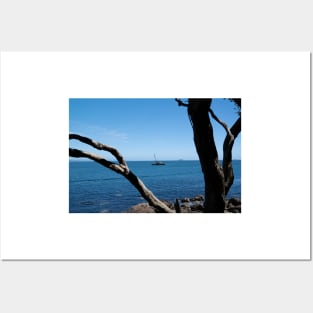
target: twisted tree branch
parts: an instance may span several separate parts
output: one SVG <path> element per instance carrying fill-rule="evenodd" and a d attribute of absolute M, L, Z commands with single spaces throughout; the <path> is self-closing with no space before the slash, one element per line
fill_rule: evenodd
<path fill-rule="evenodd" d="M 89 138 L 81 136 L 77 134 L 70 134 L 68 139 L 76 139 L 93 147 L 99 150 L 109 151 L 117 160 L 119 163 L 110 162 L 101 156 L 88 152 L 77 149 L 69 148 L 69 156 L 77 158 L 82 158 L 82 157 L 90 159 L 108 168 L 125 177 L 139 192 L 144 199 L 152 206 L 156 209 L 156 212 L 165 213 L 175 213 L 175 211 L 171 209 L 154 195 L 135 174 L 129 170 L 128 166 L 125 160 L 118 150 L 114 148 L 92 140 Z"/>
<path fill-rule="evenodd" d="M 232 163 L 232 150 L 235 140 L 241 131 L 241 117 L 239 117 L 233 125 L 230 130 L 230 134 L 227 134 L 223 144 L 223 167 L 225 186 L 225 194 L 227 194 L 234 181 L 234 177 Z"/>
<path fill-rule="evenodd" d="M 232 164 L 232 148 L 235 140 L 241 130 L 241 117 L 238 118 L 231 128 L 229 128 L 227 124 L 219 119 L 215 114 L 213 110 L 210 108 L 209 112 L 214 119 L 224 128 L 227 134 L 224 141 L 223 146 L 223 168 L 224 176 L 225 190 L 225 194 L 226 196 L 228 192 L 233 183 L 234 179 L 233 169 Z M 236 102 L 236 104 L 240 106 L 241 104 Z"/>
<path fill-rule="evenodd" d="M 127 166 L 127 165 L 123 157 L 119 152 L 118 150 L 113 147 L 111 147 L 95 141 L 87 137 L 84 137 L 80 135 L 76 134 L 69 134 L 69 139 L 75 139 L 87 144 L 99 150 L 103 150 L 111 153 L 121 165 Z"/>

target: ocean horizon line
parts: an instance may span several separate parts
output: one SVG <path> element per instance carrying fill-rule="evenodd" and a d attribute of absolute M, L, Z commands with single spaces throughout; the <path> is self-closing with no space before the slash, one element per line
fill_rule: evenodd
<path fill-rule="evenodd" d="M 163 159 L 158 161 L 167 162 L 174 162 L 193 161 L 199 161 L 199 159 Z M 70 157 L 69 160 L 69 161 L 74 162 L 95 162 L 95 161 L 85 158 L 78 158 L 80 159 Z M 124 161 L 129 162 L 155 162 L 155 160 L 149 159 L 140 160 L 136 159 L 132 159 L 128 160 L 127 159 Z M 116 162 L 116 160 L 114 159 L 106 159 L 111 162 Z M 231 161 L 241 161 L 241 159 L 234 159 Z M 222 162 L 221 158 L 219 161 Z"/>

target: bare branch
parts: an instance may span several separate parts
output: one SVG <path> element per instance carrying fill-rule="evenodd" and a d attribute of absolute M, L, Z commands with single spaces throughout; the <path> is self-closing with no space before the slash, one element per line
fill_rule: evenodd
<path fill-rule="evenodd" d="M 69 139 L 76 139 L 100 150 L 104 150 L 109 152 L 114 155 L 119 162 L 119 164 L 111 162 L 107 160 L 101 156 L 88 152 L 76 149 L 69 148 L 69 156 L 77 158 L 87 158 L 92 160 L 108 168 L 125 177 L 139 192 L 142 196 L 149 204 L 155 208 L 157 212 L 168 213 L 175 213 L 175 211 L 171 209 L 164 203 L 157 198 L 144 184 L 134 173 L 130 171 L 123 157 L 117 149 L 102 144 L 94 141 L 86 137 L 81 136 L 76 134 L 70 134 Z"/>
<path fill-rule="evenodd" d="M 232 150 L 235 140 L 241 131 L 241 117 L 239 117 L 233 125 L 230 130 L 231 135 L 227 135 L 224 141 L 223 148 L 223 167 L 225 186 L 225 194 L 227 194 L 234 181 L 234 177 L 232 163 Z"/>
<path fill-rule="evenodd" d="M 87 137 L 84 137 L 80 135 L 76 134 L 69 134 L 69 139 L 75 139 L 87 144 L 99 150 L 103 150 L 111 153 L 121 165 L 127 166 L 126 162 L 123 157 L 119 152 L 118 150 L 114 148 L 95 141 Z"/>
<path fill-rule="evenodd" d="M 230 136 L 232 136 L 232 135 L 231 131 L 226 123 L 222 121 L 215 115 L 214 111 L 210 108 L 209 111 L 214 120 L 215 120 L 225 129 L 226 133 Z"/>
<path fill-rule="evenodd" d="M 234 179 L 233 169 L 232 164 L 232 150 L 234 142 L 241 130 L 241 118 L 239 117 L 236 122 L 235 122 L 231 128 L 229 128 L 227 124 L 222 121 L 215 115 L 214 111 L 210 108 L 209 112 L 214 119 L 224 128 L 227 134 L 224 141 L 223 148 L 223 168 L 225 188 L 225 194 L 226 196 L 228 192 L 233 183 Z"/>
<path fill-rule="evenodd" d="M 233 125 L 230 130 L 236 140 L 237 135 L 238 136 L 241 131 L 241 117 L 239 117 Z"/>
<path fill-rule="evenodd" d="M 178 106 L 183 106 L 188 107 L 188 104 L 185 103 L 180 100 L 181 99 L 175 98 L 175 100 L 178 104 Z"/>
<path fill-rule="evenodd" d="M 87 158 L 92 160 L 116 172 L 122 175 L 128 174 L 126 173 L 129 172 L 128 167 L 127 169 L 121 165 L 108 161 L 104 158 L 95 154 L 77 149 L 69 148 L 69 155 L 70 157 L 81 158 Z"/>

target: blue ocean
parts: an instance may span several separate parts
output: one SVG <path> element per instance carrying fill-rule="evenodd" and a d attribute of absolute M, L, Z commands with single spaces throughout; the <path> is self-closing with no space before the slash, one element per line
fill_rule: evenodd
<path fill-rule="evenodd" d="M 122 212 L 128 209 L 132 206 L 145 201 L 134 187 L 122 176 L 92 161 L 69 161 L 69 213 L 115 213 Z M 200 194 L 204 195 L 204 183 L 199 161 L 165 161 L 166 165 L 162 166 L 153 166 L 151 161 L 127 161 L 129 167 L 159 199 L 174 202 L 176 198 L 180 199 L 185 198 L 190 198 Z M 237 197 L 241 198 L 241 160 L 234 160 L 233 165 L 235 180 L 233 185 L 226 198 Z"/>

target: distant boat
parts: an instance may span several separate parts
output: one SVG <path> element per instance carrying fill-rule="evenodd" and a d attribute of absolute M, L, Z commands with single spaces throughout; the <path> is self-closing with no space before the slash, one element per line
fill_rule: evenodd
<path fill-rule="evenodd" d="M 156 158 L 155 154 L 154 153 L 155 162 L 151 164 L 154 165 L 165 165 L 165 163 L 161 161 L 158 161 Z"/>

